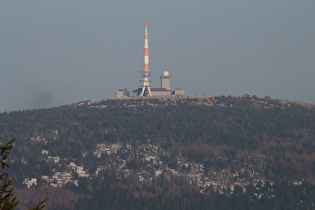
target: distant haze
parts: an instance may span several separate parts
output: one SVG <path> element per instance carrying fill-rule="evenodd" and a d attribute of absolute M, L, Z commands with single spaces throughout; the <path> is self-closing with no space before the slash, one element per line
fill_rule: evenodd
<path fill-rule="evenodd" d="M 174 0 L 148 1 L 141 0 L 127 1 L 93 1 L 73 0 L 37 1 L 39 0 L 18 1 L 2 0 L 0 6 L 0 112 L 57 106 L 85 100 L 97 100 L 115 97 L 115 92 L 122 86 L 126 86 L 130 91 L 139 87 L 140 71 L 143 67 L 144 23 L 148 21 L 150 68 L 153 72 L 153 87 L 160 87 L 159 77 L 165 69 L 172 75 L 171 84 L 172 89 L 180 88 L 185 89 L 187 94 L 210 94 L 241 95 L 247 91 L 252 95 L 273 97 L 315 103 L 315 1 L 311 0 L 298 1 L 284 0 L 274 1 L 270 0 L 258 1 L 243 0 L 207 1 Z"/>

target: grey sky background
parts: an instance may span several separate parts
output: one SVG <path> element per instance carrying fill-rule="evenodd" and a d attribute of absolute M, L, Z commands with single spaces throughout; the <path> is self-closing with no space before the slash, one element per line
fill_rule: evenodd
<path fill-rule="evenodd" d="M 23 1 L 1 0 L 0 8 L 0 112 L 7 111 L 57 106 L 85 100 L 94 100 L 114 98 L 116 90 L 125 85 L 130 91 L 139 87 L 140 72 L 143 68 L 144 22 L 148 20 L 150 68 L 153 72 L 153 87 L 159 87 L 160 83 L 159 77 L 165 69 L 170 72 L 172 89 L 182 88 L 189 94 L 210 94 L 241 95 L 247 91 L 252 95 L 273 97 L 315 103 L 315 0 L 266 0 L 262 1 L 244 0 L 209 0 L 205 1 L 177 0 L 144 1 L 140 0 L 126 1 L 106 1 L 60 0 L 48 1 L 33 0 Z"/>

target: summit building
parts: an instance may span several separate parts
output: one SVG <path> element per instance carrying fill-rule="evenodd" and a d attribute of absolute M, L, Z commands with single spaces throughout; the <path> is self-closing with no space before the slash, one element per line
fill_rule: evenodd
<path fill-rule="evenodd" d="M 141 72 L 140 87 L 132 91 L 133 93 L 133 97 L 143 97 L 158 96 L 177 95 L 184 95 L 186 91 L 179 89 L 172 91 L 171 88 L 171 83 L 170 81 L 171 77 L 169 72 L 168 71 L 164 71 L 160 77 L 161 81 L 161 87 L 159 88 L 155 88 L 151 87 L 150 83 L 151 81 L 151 72 L 149 69 L 149 53 L 148 38 L 148 34 L 147 21 L 145 21 L 145 33 L 144 54 L 144 70 L 140 71 Z M 121 87 L 116 93 L 116 98 L 129 98 L 130 94 L 126 87 Z"/>

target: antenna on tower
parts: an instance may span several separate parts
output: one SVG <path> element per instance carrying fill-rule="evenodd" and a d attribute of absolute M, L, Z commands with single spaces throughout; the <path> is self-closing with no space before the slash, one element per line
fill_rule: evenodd
<path fill-rule="evenodd" d="M 151 88 L 150 84 L 151 80 L 150 82 L 151 73 L 149 70 L 149 55 L 148 38 L 147 25 L 147 21 L 145 21 L 145 36 L 144 53 L 144 69 L 145 70 L 141 71 L 141 77 L 142 77 L 140 81 L 142 84 L 141 83 L 142 90 L 140 96 L 142 96 L 147 95 L 152 96 L 150 86 Z"/>

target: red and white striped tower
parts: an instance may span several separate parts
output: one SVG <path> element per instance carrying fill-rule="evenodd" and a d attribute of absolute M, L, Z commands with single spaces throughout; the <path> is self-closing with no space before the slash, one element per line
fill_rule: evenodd
<path fill-rule="evenodd" d="M 149 53 L 148 40 L 147 25 L 147 21 L 145 21 L 145 38 L 144 53 L 144 71 L 149 71 Z"/>
<path fill-rule="evenodd" d="M 140 96 L 148 95 L 151 96 L 150 81 L 150 79 L 149 79 L 151 75 L 149 69 L 149 53 L 148 40 L 147 25 L 147 21 L 145 21 L 145 36 L 144 53 L 144 71 L 140 71 L 142 72 L 142 79 L 139 81 L 144 83 L 141 84 L 142 90 Z"/>

